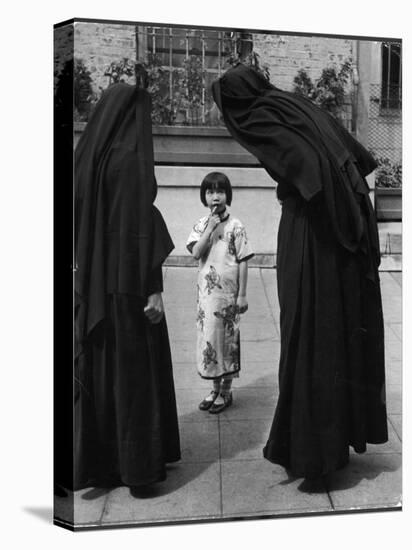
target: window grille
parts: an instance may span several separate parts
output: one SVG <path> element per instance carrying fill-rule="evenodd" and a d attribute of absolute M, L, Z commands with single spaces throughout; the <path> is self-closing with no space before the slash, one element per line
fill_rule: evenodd
<path fill-rule="evenodd" d="M 213 30 L 160 27 L 137 27 L 137 58 L 143 62 L 149 73 L 149 88 L 151 92 L 153 103 L 152 119 L 155 124 L 219 125 L 223 122 L 211 95 L 211 85 L 228 67 L 228 59 L 233 56 L 239 47 L 239 37 L 237 33 Z"/>

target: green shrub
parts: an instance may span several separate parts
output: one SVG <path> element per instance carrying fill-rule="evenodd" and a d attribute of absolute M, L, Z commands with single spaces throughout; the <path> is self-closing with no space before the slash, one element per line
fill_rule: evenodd
<path fill-rule="evenodd" d="M 79 121 L 87 121 L 91 110 L 94 104 L 97 99 L 92 87 L 92 79 L 90 71 L 87 68 L 83 60 L 74 58 L 74 72 L 73 76 L 74 86 L 74 120 Z"/>
<path fill-rule="evenodd" d="M 352 69 L 351 61 L 347 60 L 341 66 L 339 70 L 334 66 L 324 68 L 319 79 L 314 83 L 305 69 L 300 69 L 294 79 L 294 92 L 306 96 L 340 120 L 343 116 L 343 107 L 345 103 L 345 89 L 349 79 Z"/>

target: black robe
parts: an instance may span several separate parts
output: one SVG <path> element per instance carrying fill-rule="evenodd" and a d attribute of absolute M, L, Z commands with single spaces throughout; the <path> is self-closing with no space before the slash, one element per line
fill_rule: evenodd
<path fill-rule="evenodd" d="M 255 70 L 240 64 L 225 73 L 213 86 L 213 93 L 229 131 L 236 140 L 258 158 L 262 165 L 278 184 L 277 193 L 282 203 L 282 213 L 278 232 L 277 273 L 280 311 L 281 351 L 279 367 L 279 396 L 269 437 L 263 453 L 266 458 L 287 468 L 295 475 L 309 478 L 329 473 L 348 463 L 350 445 L 357 452 L 365 452 L 367 442 L 376 444 L 387 442 L 384 360 L 384 331 L 378 266 L 380 261 L 378 230 L 365 176 L 377 166 L 370 154 L 330 115 L 302 96 L 277 89 Z"/>
<path fill-rule="evenodd" d="M 147 91 L 122 83 L 109 88 L 100 99 L 79 141 L 75 154 L 75 248 L 76 260 L 75 283 L 75 449 L 74 489 L 90 486 L 119 485 L 137 486 L 165 479 L 165 463 L 180 460 L 180 446 L 169 340 L 165 317 L 159 324 L 151 324 L 143 313 L 149 294 L 162 291 L 162 263 L 174 247 L 161 214 L 153 205 L 157 189 L 154 173 L 150 96 Z"/>

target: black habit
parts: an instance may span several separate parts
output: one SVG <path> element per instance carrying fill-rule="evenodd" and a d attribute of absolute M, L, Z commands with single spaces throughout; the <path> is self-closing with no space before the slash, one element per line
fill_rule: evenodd
<path fill-rule="evenodd" d="M 154 172 L 150 96 L 146 90 L 121 83 L 109 88 L 98 102 L 75 150 L 75 450 L 74 489 L 90 486 L 122 485 L 137 486 L 165 479 L 165 463 L 180 460 L 180 448 L 174 386 L 168 333 L 165 317 L 157 324 L 151 324 L 144 314 L 148 296 L 162 290 L 162 263 L 174 247 L 161 214 L 153 205 L 157 190 Z"/>
<path fill-rule="evenodd" d="M 279 396 L 269 437 L 263 453 L 266 458 L 289 469 L 293 475 L 311 478 L 331 472 L 348 463 L 350 445 L 358 454 L 366 451 L 366 443 L 380 444 L 387 441 L 384 360 L 384 329 L 378 268 L 380 260 L 378 230 L 365 176 L 377 166 L 372 157 L 333 117 L 302 96 L 276 88 L 255 70 L 240 64 L 226 72 L 213 86 L 214 98 L 222 113 L 228 130 L 239 143 L 256 156 L 271 177 L 278 183 L 277 192 L 282 208 L 277 247 L 277 274 L 280 309 L 281 350 L 279 366 Z"/>

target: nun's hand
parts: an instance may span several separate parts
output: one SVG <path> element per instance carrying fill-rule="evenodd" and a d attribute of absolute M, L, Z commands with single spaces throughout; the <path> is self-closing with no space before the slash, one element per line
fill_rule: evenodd
<path fill-rule="evenodd" d="M 164 307 L 161 293 L 154 293 L 148 297 L 147 304 L 144 309 L 144 313 L 151 323 L 156 324 L 160 322 L 163 317 L 164 313 Z"/>

